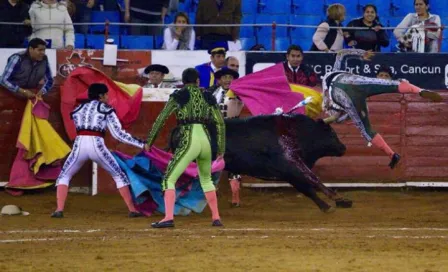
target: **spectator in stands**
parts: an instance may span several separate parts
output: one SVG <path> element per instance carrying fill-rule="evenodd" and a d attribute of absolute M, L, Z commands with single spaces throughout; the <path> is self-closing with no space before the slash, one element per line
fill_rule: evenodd
<path fill-rule="evenodd" d="M 162 48 L 168 50 L 194 50 L 195 42 L 195 32 L 193 28 L 189 26 L 189 18 L 184 12 L 180 12 L 175 15 L 174 23 L 167 27 L 164 31 L 164 43 Z"/>
<path fill-rule="evenodd" d="M 92 9 L 95 5 L 95 0 L 72 0 L 75 5 L 76 9 L 74 17 L 74 21 L 77 23 L 89 23 L 91 20 Z M 77 33 L 87 34 L 89 29 L 89 25 L 75 25 L 75 29 Z"/>
<path fill-rule="evenodd" d="M 169 0 L 125 0 L 125 22 L 139 23 L 146 24 L 163 24 L 165 16 L 167 15 Z M 160 35 L 163 27 L 153 26 L 133 26 L 129 29 L 132 35 Z"/>
<path fill-rule="evenodd" d="M 424 52 L 434 53 L 435 52 L 439 52 L 439 40 L 441 33 L 441 20 L 439 16 L 434 14 L 429 14 L 429 0 L 414 0 L 414 6 L 416 13 L 409 13 L 401 22 L 393 32 L 396 38 L 407 50 L 403 51 L 410 51 L 419 52 L 414 49 L 412 51 L 412 37 L 408 38 L 406 34 L 406 28 L 417 25 L 431 26 L 432 25 L 436 27 L 432 28 L 425 28 L 424 33 L 425 38 L 424 45 Z"/>
<path fill-rule="evenodd" d="M 376 77 L 382 79 L 387 79 L 392 80 L 394 78 L 393 75 L 392 70 L 387 66 L 382 65 L 377 72 Z"/>
<path fill-rule="evenodd" d="M 242 15 L 241 10 L 241 0 L 199 0 L 198 9 L 196 15 L 196 24 L 240 24 Z M 196 27 L 196 33 L 201 42 L 201 48 L 208 50 L 213 43 L 224 41 L 236 41 L 239 37 L 239 27 L 225 26 L 218 27 Z"/>
<path fill-rule="evenodd" d="M 28 4 L 24 3 L 19 0 L 0 0 L 0 22 L 6 22 L 23 23 L 23 25 L 0 25 L 0 48 L 23 48 L 25 39 L 32 33 L 31 23 L 28 12 L 29 8 Z"/>
<path fill-rule="evenodd" d="M 343 49 L 344 38 L 341 24 L 344 20 L 346 11 L 344 6 L 340 4 L 333 4 L 328 7 L 327 12 L 327 19 L 319 25 L 312 39 L 313 40 L 313 44 L 310 50 L 313 51 L 323 51 L 327 52 L 332 51 L 337 51 Z M 331 27 L 338 27 L 336 28 L 330 28 Z"/>
<path fill-rule="evenodd" d="M 148 74 L 149 79 L 146 85 L 144 85 L 144 88 L 173 88 L 175 87 L 170 84 L 165 82 L 163 82 L 165 75 L 169 74 L 169 70 L 166 66 L 158 64 L 153 64 L 145 68 L 144 72 L 147 76 Z"/>
<path fill-rule="evenodd" d="M 215 44 L 207 51 L 211 55 L 210 58 L 211 62 L 205 63 L 195 67 L 195 69 L 199 72 L 200 78 L 200 87 L 204 88 L 208 88 L 212 86 L 217 84 L 217 80 L 215 78 L 214 73 L 222 68 L 225 64 L 226 53 L 228 50 L 228 46 L 227 42 L 220 42 Z"/>
<path fill-rule="evenodd" d="M 369 28 L 364 30 L 358 29 L 348 29 L 344 32 L 344 36 L 346 43 L 347 41 L 348 46 L 368 51 L 381 52 L 381 47 L 385 47 L 389 46 L 389 38 L 386 31 L 382 27 L 377 12 L 377 6 L 370 4 L 363 7 L 363 17 L 353 20 L 348 23 L 347 27 L 362 27 Z"/>
<path fill-rule="evenodd" d="M 307 65 L 302 63 L 304 55 L 303 50 L 300 46 L 296 45 L 291 45 L 287 50 L 286 56 L 287 60 L 283 64 L 286 75 L 289 83 L 293 83 L 298 84 L 305 85 L 313 87 L 317 85 L 317 76 L 312 69 L 312 68 Z"/>
<path fill-rule="evenodd" d="M 34 2 L 31 6 L 29 13 L 33 29 L 33 33 L 30 39 L 37 38 L 47 41 L 47 47 L 59 49 L 65 48 L 71 50 L 73 49 L 75 40 L 73 24 L 67 9 L 66 1 L 46 0 L 39 1 Z"/>
<path fill-rule="evenodd" d="M 239 70 L 239 61 L 236 57 L 230 56 L 225 59 L 225 66 L 232 70 L 236 71 L 237 73 Z"/>
<path fill-rule="evenodd" d="M 28 99 L 37 96 L 45 95 L 51 88 L 53 84 L 53 79 L 48 59 L 45 53 L 46 47 L 46 43 L 43 39 L 35 38 L 30 41 L 27 50 L 14 54 L 8 58 L 8 62 L 0 79 L 0 85 L 12 92 Z M 46 80 L 44 86 L 38 90 L 39 84 L 42 79 Z"/>

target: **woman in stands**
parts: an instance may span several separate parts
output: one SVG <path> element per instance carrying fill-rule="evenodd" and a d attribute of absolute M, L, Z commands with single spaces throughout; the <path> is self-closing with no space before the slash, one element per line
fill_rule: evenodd
<path fill-rule="evenodd" d="M 344 33 L 344 37 L 347 44 L 351 47 L 368 51 L 381 52 L 381 47 L 385 47 L 389 46 L 389 37 L 380 22 L 377 12 L 377 6 L 370 4 L 363 7 L 363 17 L 353 20 L 348 23 L 347 27 L 363 27 L 367 29 L 347 29 Z"/>
<path fill-rule="evenodd" d="M 29 11 L 33 33 L 29 39 L 38 38 L 45 40 L 47 43 L 47 48 L 62 49 L 64 48 L 73 50 L 75 41 L 73 24 L 67 9 L 67 5 L 65 1 L 47 0 L 33 2 Z"/>
<path fill-rule="evenodd" d="M 409 13 L 402 21 L 393 32 L 397 40 L 403 45 L 404 49 L 403 51 L 412 51 L 412 39 L 408 39 L 408 35 L 406 35 L 406 28 L 417 25 L 431 26 L 432 24 L 435 28 L 425 28 L 424 31 L 425 40 L 424 43 L 424 52 L 432 53 L 439 52 L 439 40 L 441 33 L 441 20 L 439 16 L 434 14 L 430 14 L 429 11 L 430 6 L 429 4 L 429 0 L 414 0 L 414 7 L 416 13 Z"/>
<path fill-rule="evenodd" d="M 167 27 L 164 32 L 164 40 L 163 49 L 170 50 L 194 50 L 195 42 L 195 32 L 193 28 L 189 26 L 189 19 L 187 15 L 182 12 L 178 12 L 175 17 L 174 23 Z"/>
<path fill-rule="evenodd" d="M 342 22 L 345 18 L 346 11 L 344 6 L 340 4 L 333 4 L 328 7 L 327 12 L 327 20 L 321 23 L 318 27 L 313 37 L 313 44 L 310 51 L 323 51 L 327 52 L 332 51 L 337 51 L 343 49 L 344 38 L 342 28 Z M 331 27 L 339 27 L 337 28 L 330 28 Z"/>

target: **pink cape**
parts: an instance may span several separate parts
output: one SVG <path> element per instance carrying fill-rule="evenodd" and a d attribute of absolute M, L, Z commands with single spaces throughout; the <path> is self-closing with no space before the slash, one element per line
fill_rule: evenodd
<path fill-rule="evenodd" d="M 18 149 L 18 154 L 17 154 L 11 169 L 9 181 L 6 186 L 6 191 L 12 195 L 18 196 L 24 193 L 23 189 L 35 189 L 48 187 L 54 183 L 48 183 L 48 180 L 56 180 L 61 171 L 62 165 L 60 160 L 54 162 L 50 165 L 45 165 L 40 166 L 39 170 L 35 175 L 33 172 L 34 165 L 39 157 L 42 156 L 42 153 L 36 153 L 34 157 L 29 160 L 25 159 L 28 151 L 18 138 L 16 146 Z M 32 112 L 33 118 L 38 118 L 47 120 L 49 115 L 50 109 L 49 105 L 40 100 L 32 107 Z M 56 133 L 54 130 L 52 133 Z"/>
<path fill-rule="evenodd" d="M 273 114 L 277 107 L 281 107 L 285 113 L 288 111 L 305 98 L 302 93 L 292 92 L 286 76 L 284 72 L 283 64 L 280 63 L 273 66 L 245 76 L 239 79 L 232 81 L 230 88 L 236 95 L 240 97 L 249 110 L 254 115 Z M 305 114 L 305 108 L 302 107 L 295 110 L 294 113 Z"/>

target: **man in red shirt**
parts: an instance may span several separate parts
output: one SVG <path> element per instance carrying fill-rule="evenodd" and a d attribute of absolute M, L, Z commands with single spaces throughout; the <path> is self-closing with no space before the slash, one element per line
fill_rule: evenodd
<path fill-rule="evenodd" d="M 303 51 L 301 47 L 297 45 L 292 45 L 288 48 L 286 56 L 287 60 L 284 63 L 284 69 L 289 83 L 311 86 L 309 87 L 313 87 L 317 85 L 317 76 L 312 69 L 312 68 L 307 65 L 302 63 L 304 55 L 303 56 Z"/>

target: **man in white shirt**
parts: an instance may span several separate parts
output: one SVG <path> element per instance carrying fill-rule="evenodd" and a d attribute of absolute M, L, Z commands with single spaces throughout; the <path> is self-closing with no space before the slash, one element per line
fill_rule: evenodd
<path fill-rule="evenodd" d="M 169 83 L 163 82 L 165 75 L 169 73 L 169 69 L 166 66 L 158 64 L 153 64 L 145 68 L 144 73 L 144 74 L 148 75 L 149 79 L 146 85 L 144 85 L 144 88 L 174 88 L 174 86 L 173 85 Z"/>

